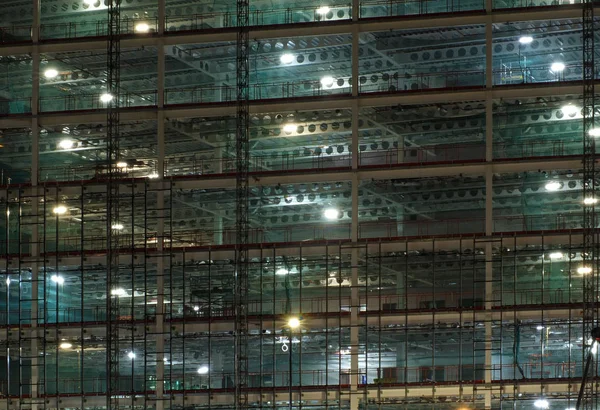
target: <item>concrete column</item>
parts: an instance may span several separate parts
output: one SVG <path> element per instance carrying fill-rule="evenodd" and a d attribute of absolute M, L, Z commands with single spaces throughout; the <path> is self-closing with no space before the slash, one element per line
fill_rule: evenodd
<path fill-rule="evenodd" d="M 31 107 L 32 116 L 31 131 L 31 182 L 32 186 L 36 186 L 38 183 L 40 173 L 39 168 L 39 123 L 38 118 L 39 96 L 39 84 L 40 58 L 39 49 L 37 45 L 33 45 L 32 62 L 32 84 Z"/>
<path fill-rule="evenodd" d="M 223 147 L 221 146 L 216 146 L 214 150 L 214 156 L 215 160 L 214 169 L 216 174 L 220 174 L 223 173 Z"/>
<path fill-rule="evenodd" d="M 157 22 L 158 26 L 158 34 L 162 36 L 164 34 L 165 22 L 166 13 L 165 6 L 165 0 L 158 0 L 158 18 Z"/>

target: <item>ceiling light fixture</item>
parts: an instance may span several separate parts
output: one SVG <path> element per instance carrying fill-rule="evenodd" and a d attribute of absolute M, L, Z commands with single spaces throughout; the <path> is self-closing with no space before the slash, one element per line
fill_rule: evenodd
<path fill-rule="evenodd" d="M 128 166 L 128 164 L 127 163 L 123 161 L 118 161 L 120 162 L 117 162 L 116 166 L 119 168 L 127 168 Z"/>
<path fill-rule="evenodd" d="M 297 126 L 293 124 L 286 124 L 285 126 L 284 124 L 283 131 L 288 134 L 294 132 L 297 130 Z"/>
<path fill-rule="evenodd" d="M 146 176 L 151 179 L 155 179 L 159 177 L 158 173 L 154 172 L 155 173 L 152 173 L 148 175 Z"/>
<path fill-rule="evenodd" d="M 555 252 L 553 252 L 549 254 L 549 258 L 552 260 L 556 260 L 564 258 L 563 257 L 563 253 L 559 251 Z"/>
<path fill-rule="evenodd" d="M 570 116 L 574 115 L 578 113 L 580 109 L 576 106 L 572 104 L 568 104 L 562 107 L 561 106 L 561 110 L 565 115 Z"/>
<path fill-rule="evenodd" d="M 552 63 L 550 68 L 552 72 L 557 73 L 563 72 L 566 67 L 564 63 L 560 62 L 554 62 L 556 63 Z"/>
<path fill-rule="evenodd" d="M 108 93 L 105 93 L 100 96 L 100 101 L 104 103 L 108 103 L 112 101 L 113 100 L 113 96 L 112 95 Z"/>
<path fill-rule="evenodd" d="M 126 291 L 122 288 L 116 288 L 118 289 L 114 289 L 111 291 L 111 295 L 116 296 L 122 296 L 126 295 Z"/>
<path fill-rule="evenodd" d="M 600 137 L 600 128 L 598 127 L 594 127 L 588 131 L 589 136 L 594 137 Z"/>
<path fill-rule="evenodd" d="M 593 205 L 597 203 L 598 201 L 598 199 L 593 197 L 588 197 L 583 200 L 584 205 Z"/>
<path fill-rule="evenodd" d="M 321 15 L 325 15 L 330 12 L 330 7 L 326 6 L 321 6 L 323 7 L 320 7 L 316 10 L 317 14 Z"/>
<path fill-rule="evenodd" d="M 72 348 L 73 345 L 71 343 L 67 342 L 64 342 L 59 345 L 60 350 L 61 349 L 66 349 L 64 350 Z"/>
<path fill-rule="evenodd" d="M 524 44 L 529 44 L 533 42 L 533 37 L 529 36 L 523 36 L 519 38 L 519 43 Z"/>
<path fill-rule="evenodd" d="M 135 32 L 140 33 L 148 33 L 150 29 L 150 27 L 147 23 L 143 22 L 139 22 L 141 23 L 136 24 L 134 28 Z"/>
<path fill-rule="evenodd" d="M 122 224 L 118 223 L 113 225 L 110 227 L 114 230 L 121 230 L 125 227 Z"/>
<path fill-rule="evenodd" d="M 324 76 L 320 81 L 321 85 L 324 87 L 330 87 L 332 86 L 334 82 L 334 78 L 330 76 Z"/>
<path fill-rule="evenodd" d="M 588 266 L 582 266 L 577 269 L 577 273 L 583 275 L 588 274 L 592 272 L 592 268 Z"/>
<path fill-rule="evenodd" d="M 534 406 L 539 409 L 547 409 L 549 408 L 549 404 L 548 400 L 544 399 L 538 399 L 534 402 Z"/>
<path fill-rule="evenodd" d="M 91 6 L 94 5 L 97 0 L 84 0 L 84 3 Z"/>
<path fill-rule="evenodd" d="M 128 357 L 133 360 L 136 356 L 136 354 L 132 351 L 128 353 Z"/>
<path fill-rule="evenodd" d="M 333 208 L 329 208 L 325 210 L 323 215 L 324 215 L 325 218 L 331 220 L 337 219 L 339 216 L 339 211 L 336 209 Z"/>
<path fill-rule="evenodd" d="M 545 185 L 545 189 L 550 192 L 553 192 L 559 190 L 561 186 L 560 182 L 556 181 L 550 181 Z"/>
<path fill-rule="evenodd" d="M 75 142 L 69 139 L 63 139 L 58 143 L 58 147 L 64 150 L 68 150 L 73 148 Z"/>
<path fill-rule="evenodd" d="M 288 325 L 291 329 L 295 329 L 299 327 L 300 325 L 300 321 L 298 318 L 294 317 L 293 317 L 288 320 Z"/>
<path fill-rule="evenodd" d="M 53 208 L 53 213 L 59 215 L 65 214 L 67 211 L 67 210 L 66 206 L 62 205 L 58 205 Z"/>
<path fill-rule="evenodd" d="M 280 268 L 276 270 L 275 274 L 280 276 L 289 274 L 289 271 L 287 269 L 283 268 Z"/>
<path fill-rule="evenodd" d="M 540 325 L 539 325 L 535 328 L 538 330 L 543 330 L 544 328 L 544 326 Z"/>
<path fill-rule="evenodd" d="M 65 284 L 64 283 L 64 279 L 62 276 L 56 275 L 52 275 L 50 279 L 51 279 L 51 281 L 59 285 Z"/>
<path fill-rule="evenodd" d="M 294 55 L 293 55 L 289 53 L 284 53 L 280 58 L 280 62 L 283 64 L 289 64 L 293 62 L 294 60 Z"/>
<path fill-rule="evenodd" d="M 57 77 L 59 73 L 56 69 L 50 68 L 44 72 L 44 74 L 45 78 L 50 79 L 56 78 Z"/>
<path fill-rule="evenodd" d="M 200 374 L 207 374 L 209 371 L 209 367 L 205 365 L 200 367 L 199 367 L 197 371 L 199 375 Z"/>

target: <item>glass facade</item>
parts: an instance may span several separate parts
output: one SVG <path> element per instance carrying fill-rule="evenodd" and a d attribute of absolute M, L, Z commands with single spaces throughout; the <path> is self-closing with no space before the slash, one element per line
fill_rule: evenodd
<path fill-rule="evenodd" d="M 580 1 L 444 0 L 250 1 L 249 253 L 247 390 L 249 405 L 255 409 L 424 410 L 531 410 L 547 399 L 549 410 L 573 410 L 584 364 L 584 276 L 597 273 L 585 263 L 584 212 L 598 199 L 584 196 L 583 51 Z M 0 409 L 106 409 L 110 358 L 118 355 L 115 407 L 165 410 L 235 409 L 236 378 L 236 211 L 237 137 L 236 108 L 236 1 L 122 0 L 121 9 L 120 87 L 116 95 L 108 94 L 107 21 L 108 0 L 13 0 L 4 2 L 0 20 Z M 118 164 L 108 162 L 107 107 L 116 97 L 120 107 Z M 108 204 L 118 196 L 118 221 L 108 222 Z M 118 282 L 107 287 L 107 265 L 118 266 Z M 108 341 L 109 318 L 118 325 L 118 342 Z M 116 187 L 108 183 L 110 166 L 116 169 Z M 108 299 L 118 302 L 118 311 L 108 313 Z"/>

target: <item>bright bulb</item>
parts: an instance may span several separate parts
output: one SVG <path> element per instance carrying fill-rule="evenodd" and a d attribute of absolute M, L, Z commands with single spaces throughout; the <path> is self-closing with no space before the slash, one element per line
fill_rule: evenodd
<path fill-rule="evenodd" d="M 577 269 L 577 273 L 583 275 L 588 274 L 592 272 L 592 268 L 587 266 L 582 266 Z"/>
<path fill-rule="evenodd" d="M 59 73 L 57 73 L 59 72 L 55 69 L 50 68 L 45 71 L 44 76 L 48 79 L 52 79 L 57 77 Z"/>
<path fill-rule="evenodd" d="M 320 81 L 320 82 L 323 87 L 330 87 L 333 85 L 334 81 L 333 77 L 329 76 L 324 76 Z"/>
<path fill-rule="evenodd" d="M 115 224 L 110 227 L 114 230 L 121 230 L 125 227 L 121 224 Z"/>
<path fill-rule="evenodd" d="M 67 139 L 64 139 L 60 141 L 58 145 L 60 149 L 67 150 L 73 148 L 74 144 L 75 143 L 71 140 Z"/>
<path fill-rule="evenodd" d="M 150 29 L 150 27 L 147 23 L 143 23 L 143 22 L 135 25 L 135 29 L 134 27 L 135 32 L 140 33 L 148 33 Z"/>
<path fill-rule="evenodd" d="M 584 205 L 592 205 L 597 203 L 598 201 L 598 199 L 597 198 L 589 197 L 583 200 Z"/>
<path fill-rule="evenodd" d="M 193 310 L 197 312 L 198 310 L 199 312 L 200 308 L 199 306 L 195 306 L 194 305 Z"/>
<path fill-rule="evenodd" d="M 284 124 L 283 131 L 286 133 L 291 133 L 296 131 L 297 130 L 297 126 L 293 124 L 286 124 L 285 126 Z"/>
<path fill-rule="evenodd" d="M 551 65 L 551 71 L 555 73 L 559 73 L 563 71 L 566 67 L 564 63 L 558 62 L 556 62 Z"/>
<path fill-rule="evenodd" d="M 324 216 L 326 219 L 333 220 L 338 218 L 339 216 L 339 211 L 333 208 L 329 208 L 324 211 Z"/>
<path fill-rule="evenodd" d="M 549 407 L 549 402 L 545 399 L 539 399 L 534 402 L 534 406 L 537 408 L 542 409 L 548 409 Z"/>
<path fill-rule="evenodd" d="M 535 328 L 538 330 L 543 330 L 544 328 L 544 326 L 540 325 L 539 325 Z"/>
<path fill-rule="evenodd" d="M 53 213 L 59 215 L 65 214 L 67 212 L 67 208 L 63 205 L 59 205 L 53 208 Z"/>
<path fill-rule="evenodd" d="M 116 164 L 116 166 L 119 168 L 127 168 L 128 166 L 129 165 L 125 162 L 121 161 Z"/>
<path fill-rule="evenodd" d="M 560 189 L 561 185 L 559 182 L 555 181 L 550 181 L 552 182 L 548 182 L 545 186 L 545 189 L 550 192 L 556 191 Z"/>
<path fill-rule="evenodd" d="M 519 38 L 519 42 L 522 44 L 531 44 L 529 43 L 533 42 L 533 37 L 529 36 L 523 36 Z"/>
<path fill-rule="evenodd" d="M 136 356 L 134 352 L 129 352 L 128 355 L 129 358 L 133 360 Z"/>
<path fill-rule="evenodd" d="M 116 296 L 122 296 L 126 295 L 126 291 L 122 288 L 116 288 L 118 289 L 114 289 L 111 291 L 111 295 Z"/>
<path fill-rule="evenodd" d="M 60 350 L 61 349 L 68 349 L 72 348 L 72 344 L 68 342 L 64 342 L 59 345 Z"/>
<path fill-rule="evenodd" d="M 568 104 L 562 107 L 561 106 L 561 110 L 565 115 L 570 116 L 577 114 L 579 112 L 579 108 L 572 104 Z"/>
<path fill-rule="evenodd" d="M 290 318 L 288 321 L 288 326 L 292 329 L 298 328 L 300 325 L 300 320 L 297 318 Z"/>
<path fill-rule="evenodd" d="M 113 100 L 113 96 L 112 95 L 108 93 L 105 93 L 100 96 L 100 101 L 104 103 L 108 103 L 112 101 Z"/>
<path fill-rule="evenodd" d="M 593 128 L 589 130 L 588 134 L 592 137 L 600 137 L 600 128 Z"/>
<path fill-rule="evenodd" d="M 285 53 L 287 54 L 283 54 L 280 58 L 280 62 L 283 64 L 289 64 L 293 62 L 294 60 L 294 55 L 293 55 L 289 53 Z"/>
<path fill-rule="evenodd" d="M 209 371 L 209 367 L 207 366 L 202 366 L 197 369 L 198 374 L 207 374 Z"/>
<path fill-rule="evenodd" d="M 159 177 L 158 173 L 152 173 L 146 176 L 148 177 L 146 178 L 155 179 Z"/>
<path fill-rule="evenodd" d="M 51 279 L 51 281 L 59 285 L 65 284 L 64 283 L 64 278 L 60 276 L 56 275 L 52 275 L 50 279 Z"/>
<path fill-rule="evenodd" d="M 288 270 L 284 268 L 279 268 L 281 269 L 277 269 L 275 273 L 277 275 L 286 275 L 290 272 Z"/>
<path fill-rule="evenodd" d="M 316 10 L 317 14 L 321 15 L 325 15 L 330 12 L 330 7 L 326 6 L 321 6 L 323 7 L 320 7 Z"/>
<path fill-rule="evenodd" d="M 563 257 L 563 253 L 561 252 L 553 252 L 549 254 L 549 258 L 553 260 L 562 259 Z"/>

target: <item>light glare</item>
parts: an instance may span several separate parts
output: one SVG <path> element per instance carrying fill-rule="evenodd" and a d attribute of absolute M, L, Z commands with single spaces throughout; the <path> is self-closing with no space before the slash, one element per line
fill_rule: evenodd
<path fill-rule="evenodd" d="M 561 185 L 559 182 L 555 181 L 550 181 L 552 182 L 548 182 L 545 186 L 545 189 L 550 192 L 556 191 L 560 189 Z"/>
<path fill-rule="evenodd" d="M 207 366 L 202 366 L 197 369 L 198 374 L 207 374 L 209 371 L 209 367 Z"/>
<path fill-rule="evenodd" d="M 126 295 L 126 291 L 122 288 L 116 288 L 118 289 L 114 289 L 111 291 L 111 295 L 116 296 L 122 296 Z"/>
<path fill-rule="evenodd" d="M 577 114 L 579 112 L 579 108 L 572 104 L 568 104 L 562 107 L 561 106 L 561 110 L 565 115 L 570 116 Z"/>
<path fill-rule="evenodd" d="M 577 269 L 577 273 L 581 274 L 583 275 L 588 274 L 592 272 L 592 268 L 588 266 L 582 266 Z"/>
<path fill-rule="evenodd" d="M 600 128 L 596 127 L 591 129 L 590 129 L 588 133 L 590 137 L 600 137 Z"/>
<path fill-rule="evenodd" d="M 64 278 L 58 275 L 52 275 L 50 279 L 51 279 L 51 281 L 59 285 L 65 284 L 64 283 Z"/>
<path fill-rule="evenodd" d="M 135 28 L 135 32 L 140 33 L 148 33 L 150 29 L 150 27 L 147 23 L 143 22 L 136 24 Z"/>
<path fill-rule="evenodd" d="M 277 276 L 278 275 L 286 275 L 290 272 L 286 269 L 284 268 L 280 268 L 275 272 Z"/>
<path fill-rule="evenodd" d="M 559 73 L 563 71 L 566 67 L 564 63 L 560 62 L 556 62 L 551 65 L 551 71 L 555 73 Z"/>
<path fill-rule="evenodd" d="M 50 68 L 45 71 L 44 76 L 48 79 L 52 79 L 57 77 L 59 73 L 57 73 L 59 72 L 55 69 Z"/>
<path fill-rule="evenodd" d="M 545 399 L 538 399 L 534 402 L 534 406 L 537 408 L 542 409 L 548 409 L 549 407 L 549 402 Z"/>
<path fill-rule="evenodd" d="M 296 131 L 297 130 L 297 126 L 293 124 L 286 124 L 285 126 L 284 124 L 283 131 L 286 133 L 291 133 Z"/>
<path fill-rule="evenodd" d="M 529 36 L 523 36 L 519 38 L 519 42 L 522 44 L 531 44 L 529 43 L 533 42 L 533 37 Z"/>
<path fill-rule="evenodd" d="M 72 149 L 74 145 L 74 141 L 73 141 L 69 139 L 64 139 L 60 141 L 58 145 L 59 147 L 60 148 L 64 150 Z"/>
<path fill-rule="evenodd" d="M 334 81 L 333 77 L 329 76 L 324 76 L 320 81 L 322 86 L 325 87 L 330 87 L 333 85 Z"/>
<path fill-rule="evenodd" d="M 563 257 L 563 253 L 561 252 L 553 252 L 549 254 L 549 258 L 553 260 L 562 259 Z"/>
<path fill-rule="evenodd" d="M 326 6 L 321 6 L 323 7 L 320 7 L 316 10 L 317 14 L 321 15 L 325 15 L 330 12 L 330 7 Z"/>
<path fill-rule="evenodd" d="M 295 329 L 299 327 L 300 325 L 300 320 L 297 318 L 293 317 L 288 320 L 288 325 L 291 329 Z"/>
<path fill-rule="evenodd" d="M 133 360 L 136 356 L 134 352 L 129 352 L 128 355 L 129 358 Z"/>
<path fill-rule="evenodd" d="M 114 230 L 121 230 L 125 227 L 121 224 L 118 223 L 113 225 L 110 227 Z"/>
<path fill-rule="evenodd" d="M 53 213 L 59 215 L 65 214 L 67 211 L 67 210 L 66 206 L 62 205 L 57 205 L 57 206 L 53 208 Z"/>
<path fill-rule="evenodd" d="M 90 5 L 90 6 L 95 4 L 96 0 L 84 0 L 84 3 L 88 5 Z"/>
<path fill-rule="evenodd" d="M 122 161 L 118 162 L 117 162 L 116 166 L 119 168 L 127 168 L 128 166 L 129 165 L 125 162 Z"/>
<path fill-rule="evenodd" d="M 68 349 L 72 348 L 72 344 L 68 342 L 64 342 L 59 345 L 60 349 Z"/>
<path fill-rule="evenodd" d="M 112 95 L 108 93 L 105 93 L 100 96 L 100 98 L 101 102 L 106 103 L 108 103 L 112 101 L 113 100 L 113 96 Z"/>
<path fill-rule="evenodd" d="M 583 200 L 584 205 L 592 205 L 597 203 L 598 201 L 598 199 L 593 197 L 588 197 Z"/>
<path fill-rule="evenodd" d="M 289 64 L 293 62 L 294 61 L 294 57 L 292 54 L 288 53 L 284 54 L 280 57 L 280 62 L 283 64 Z"/>
<path fill-rule="evenodd" d="M 326 219 L 333 220 L 338 218 L 339 216 L 339 212 L 338 210 L 333 208 L 329 208 L 324 211 L 324 215 Z"/>

